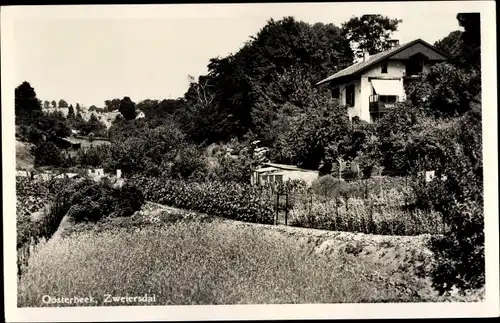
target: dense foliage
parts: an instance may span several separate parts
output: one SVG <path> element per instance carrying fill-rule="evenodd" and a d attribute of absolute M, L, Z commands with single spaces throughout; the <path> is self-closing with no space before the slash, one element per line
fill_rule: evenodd
<path fill-rule="evenodd" d="M 90 181 L 85 181 L 80 183 L 75 191 L 69 198 L 69 202 L 71 206 L 68 210 L 68 216 L 75 222 L 95 222 L 107 217 L 119 217 L 130 216 L 141 207 L 144 202 L 144 197 L 141 191 L 134 186 L 126 184 L 120 188 L 115 188 L 105 181 L 97 183 Z"/>
<path fill-rule="evenodd" d="M 133 183 L 142 189 L 146 198 L 154 202 L 195 211 L 214 215 L 226 218 L 250 222 L 269 224 L 273 222 L 273 214 L 272 199 L 266 196 L 259 195 L 259 189 L 249 185 L 235 183 L 207 182 L 189 182 L 158 177 L 152 178 L 142 177 L 138 177 L 133 179 Z"/>

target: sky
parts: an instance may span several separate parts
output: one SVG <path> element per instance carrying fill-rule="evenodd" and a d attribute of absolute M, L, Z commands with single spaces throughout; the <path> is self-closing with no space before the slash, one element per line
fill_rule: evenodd
<path fill-rule="evenodd" d="M 12 28 L 1 32 L 11 32 L 13 41 L 8 48 L 12 55 L 15 86 L 27 80 L 34 87 L 39 99 L 48 101 L 63 99 L 72 104 L 103 106 L 105 100 L 127 96 L 136 102 L 146 99 L 178 98 L 184 94 L 188 86 L 188 74 L 196 77 L 207 72 L 207 65 L 210 58 L 227 55 L 235 52 L 271 18 L 278 19 L 288 16 L 310 23 L 332 23 L 339 26 L 353 16 L 376 13 L 403 20 L 393 38 L 403 43 L 420 38 L 432 44 L 455 30 L 461 30 L 456 19 L 456 14 L 465 10 L 455 2 L 397 3 L 386 2 L 382 3 L 344 3 L 213 5 L 152 5 L 130 6 L 55 6 L 11 8 Z"/>

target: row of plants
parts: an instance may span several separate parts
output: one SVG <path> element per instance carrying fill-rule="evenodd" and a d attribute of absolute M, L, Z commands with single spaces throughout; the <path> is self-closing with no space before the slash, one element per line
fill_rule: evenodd
<path fill-rule="evenodd" d="M 401 195 L 396 192 L 392 191 L 382 198 L 372 195 L 367 198 L 325 198 L 312 193 L 299 194 L 290 199 L 291 208 L 289 214 L 289 225 L 296 226 L 340 231 L 359 232 L 370 234 L 397 235 L 440 234 L 446 232 L 442 216 L 434 211 L 406 208 L 400 203 Z"/>
<path fill-rule="evenodd" d="M 186 181 L 162 177 L 144 177 L 136 176 L 131 179 L 132 183 L 142 189 L 146 198 L 153 202 L 194 211 L 242 221 L 269 224 L 273 222 L 273 207 L 268 195 L 261 194 L 261 190 L 257 187 L 246 184 L 214 181 L 210 182 L 204 182 Z"/>

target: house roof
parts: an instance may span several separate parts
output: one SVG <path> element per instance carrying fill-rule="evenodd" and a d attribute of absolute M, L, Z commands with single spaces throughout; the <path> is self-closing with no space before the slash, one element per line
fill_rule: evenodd
<path fill-rule="evenodd" d="M 80 142 L 79 141 L 75 139 L 70 137 L 65 137 L 67 138 L 62 138 L 60 139 L 74 145 L 76 144 L 80 144 Z"/>
<path fill-rule="evenodd" d="M 317 172 L 313 170 L 311 170 L 303 169 L 296 166 L 283 164 L 279 164 L 267 162 L 268 163 L 264 163 L 265 166 L 272 167 L 284 170 L 298 171 L 303 172 Z"/>
<path fill-rule="evenodd" d="M 446 58 L 448 58 L 448 55 L 421 39 L 417 39 L 402 45 L 398 46 L 386 51 L 372 55 L 368 60 L 359 62 L 352 65 L 324 79 L 315 85 L 319 85 L 337 79 L 348 76 L 354 75 L 361 72 L 382 61 L 389 58 L 418 43 L 419 43 L 431 49 Z"/>

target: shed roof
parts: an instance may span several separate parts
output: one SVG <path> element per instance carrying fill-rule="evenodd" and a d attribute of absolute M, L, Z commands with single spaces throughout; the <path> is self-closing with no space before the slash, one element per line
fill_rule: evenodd
<path fill-rule="evenodd" d="M 316 84 L 318 85 L 338 79 L 344 77 L 354 75 L 363 71 L 380 62 L 385 59 L 393 58 L 398 59 L 403 59 L 406 58 L 400 55 L 398 56 L 396 55 L 411 47 L 415 45 L 419 44 L 418 49 L 421 50 L 425 48 L 429 53 L 433 52 L 438 55 L 432 55 L 435 60 L 446 59 L 448 58 L 448 55 L 421 39 L 417 39 L 400 46 L 398 46 L 386 51 L 372 55 L 368 60 L 364 61 L 358 62 L 326 78 Z"/>
<path fill-rule="evenodd" d="M 280 169 L 285 170 L 297 171 L 304 172 L 317 172 L 317 171 L 299 168 L 299 167 L 293 165 L 281 164 L 280 164 L 268 162 L 266 163 L 264 163 L 264 165 Z"/>
<path fill-rule="evenodd" d="M 76 144 L 80 144 L 80 141 L 79 141 L 75 139 L 70 137 L 65 137 L 67 138 L 61 138 L 62 140 L 74 145 Z"/>

